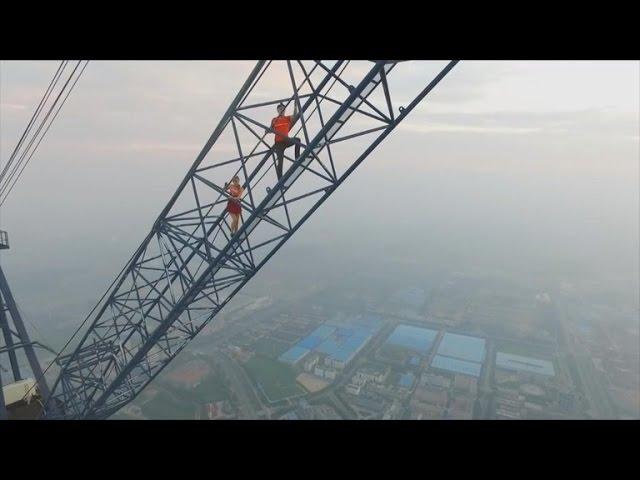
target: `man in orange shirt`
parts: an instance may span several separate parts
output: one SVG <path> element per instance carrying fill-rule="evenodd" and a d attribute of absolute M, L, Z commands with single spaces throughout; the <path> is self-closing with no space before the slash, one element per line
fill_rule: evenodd
<path fill-rule="evenodd" d="M 291 127 L 298 119 L 298 114 L 297 105 L 294 105 L 294 112 L 293 116 L 285 116 L 285 105 L 281 103 L 277 107 L 278 116 L 272 119 L 271 124 L 271 128 L 276 132 L 274 145 L 273 149 L 276 154 L 277 159 L 276 166 L 276 172 L 279 180 L 282 176 L 283 170 L 284 150 L 290 146 L 295 145 L 295 160 L 300 154 L 300 139 L 296 137 L 294 138 L 288 138 Z"/>

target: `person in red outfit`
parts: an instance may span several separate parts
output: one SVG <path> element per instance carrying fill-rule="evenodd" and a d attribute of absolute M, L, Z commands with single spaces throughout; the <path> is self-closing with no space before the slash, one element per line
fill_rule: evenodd
<path fill-rule="evenodd" d="M 232 218 L 231 227 L 231 231 L 232 235 L 236 233 L 238 229 L 242 209 L 240 201 L 242 197 L 244 190 L 240 184 L 239 177 L 235 175 L 227 186 L 225 190 L 229 195 L 227 206 L 227 210 Z"/>

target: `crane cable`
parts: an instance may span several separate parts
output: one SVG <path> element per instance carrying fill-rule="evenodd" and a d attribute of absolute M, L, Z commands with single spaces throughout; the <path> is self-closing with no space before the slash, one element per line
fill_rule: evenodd
<path fill-rule="evenodd" d="M 85 61 L 84 65 L 67 91 L 67 87 L 73 78 L 82 61 L 78 61 L 73 70 L 69 76 L 47 112 L 45 116 L 15 165 L 8 178 L 0 187 L 0 207 L 2 206 L 20 178 L 26 167 L 36 152 L 38 147 L 44 138 L 66 102 L 89 62 Z M 46 123 L 55 109 L 55 112 L 48 124 Z M 66 94 L 60 103 L 60 99 L 66 91 Z M 33 148 L 31 148 L 37 138 L 38 139 Z M 44 127 L 44 133 L 40 134 Z"/>
<path fill-rule="evenodd" d="M 61 61 L 55 73 L 43 95 L 32 116 L 10 156 L 0 175 L 0 183 L 2 182 L 13 163 L 19 150 L 28 136 L 35 122 L 58 82 L 69 61 Z M 33 330 L 37 331 L 39 336 L 42 337 L 42 332 L 31 322 L 25 317 L 24 317 Z M 9 371 L 0 365 L 0 369 L 6 372 Z M 0 161 L 0 163 L 0 169 L 2 166 Z"/>
<path fill-rule="evenodd" d="M 32 116 L 30 121 L 13 151 L 10 156 L 9 160 L 0 174 L 0 185 L 3 183 L 10 168 L 13 164 L 16 158 L 17 153 L 30 132 L 34 123 L 39 116 L 43 107 L 49 99 L 51 93 L 57 84 L 68 63 L 67 61 L 62 61 L 58 67 L 38 106 Z"/>
<path fill-rule="evenodd" d="M 4 195 L 0 201 L 0 208 L 14 187 L 62 108 L 90 61 L 87 60 L 70 87 L 33 149 L 31 148 L 50 117 L 82 61 L 78 61 L 76 65 L 64 84 L 32 137 L 15 164 L 18 152 L 27 139 L 43 109 L 64 71 L 68 61 L 62 61 L 58 67 L 44 94 L 19 140 L 4 168 L 0 174 L 0 196 Z M 57 360 L 74 338 L 110 290 L 115 280 L 96 305 L 60 351 L 56 355 L 54 359 L 44 371 L 42 377 Z M 25 393 L 24 399 L 28 395 L 35 385 Z M 122 270 L 124 271 L 131 258 Z M 31 150 L 29 157 L 25 156 Z"/>
<path fill-rule="evenodd" d="M 16 162 L 16 156 L 19 149 L 22 145 L 24 140 L 30 132 L 33 126 L 34 122 L 42 112 L 41 105 L 36 111 L 34 117 L 23 134 L 10 159 L 2 174 L 0 190 L 0 194 L 4 193 L 7 187 L 10 183 L 19 169 L 26 156 L 48 119 L 68 84 L 70 78 L 75 72 L 74 68 L 66 82 L 63 86 L 44 117 L 40 122 L 38 127 L 28 142 L 26 149 L 22 151 Z M 53 90 L 49 88 L 43 99 L 43 107 Z M 54 87 L 61 76 L 60 74 L 54 81 L 53 85 Z M 11 171 L 7 173 L 8 167 L 13 167 Z M 66 67 L 66 63 L 62 68 L 62 73 Z"/>
<path fill-rule="evenodd" d="M 22 145 L 25 138 L 28 134 L 35 120 L 39 115 L 43 105 L 45 104 L 48 99 L 53 88 L 54 88 L 66 66 L 67 61 L 62 61 L 58 67 L 51 81 L 32 116 L 29 122 L 12 153 L 4 168 L 0 174 L 0 183 L 2 182 L 15 157 L 17 152 Z"/>

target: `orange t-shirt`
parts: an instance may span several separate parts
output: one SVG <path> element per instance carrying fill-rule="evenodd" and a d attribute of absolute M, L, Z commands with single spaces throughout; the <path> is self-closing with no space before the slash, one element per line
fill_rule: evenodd
<path fill-rule="evenodd" d="M 285 142 L 291 127 L 292 123 L 292 116 L 279 116 L 272 119 L 271 124 L 271 128 L 281 135 L 275 134 L 275 142 Z"/>

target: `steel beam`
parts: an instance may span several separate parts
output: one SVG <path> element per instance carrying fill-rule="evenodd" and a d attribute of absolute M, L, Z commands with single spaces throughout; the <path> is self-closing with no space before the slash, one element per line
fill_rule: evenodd
<path fill-rule="evenodd" d="M 6 420 L 7 418 L 7 413 L 4 396 L 2 386 L 2 379 L 1 370 L 0 373 L 0 420 Z"/>
<path fill-rule="evenodd" d="M 0 321 L 2 324 L 3 336 L 5 341 L 5 345 L 11 364 L 13 376 L 13 381 L 18 381 L 22 379 L 21 373 L 18 364 L 16 354 L 18 350 L 22 350 L 26 357 L 37 384 L 40 395 L 44 398 L 48 398 L 50 392 L 47 383 L 33 347 L 34 343 L 30 341 L 29 336 L 24 325 L 22 318 L 10 289 L 2 268 L 0 265 Z M 8 312 L 15 331 L 11 330 L 11 325 L 6 314 Z"/>
<path fill-rule="evenodd" d="M 76 349 L 61 362 L 61 372 L 46 403 L 46 418 L 105 418 L 133 399 L 197 335 L 335 190 L 456 64 L 451 62 L 396 115 L 391 78 L 397 62 L 379 61 L 363 73 L 347 69 L 349 62 L 299 62 L 286 61 L 282 75 L 292 92 L 286 102 L 299 105 L 299 119 L 289 136 L 302 138 L 301 153 L 296 159 L 285 153 L 286 168 L 281 179 L 275 178 L 272 150 L 265 137 L 272 134 L 264 108 L 274 103 L 261 94 L 252 95 L 265 75 L 272 73 L 275 63 L 259 61 L 200 154 L 100 307 Z M 244 223 L 234 235 L 227 220 L 225 182 L 234 175 L 240 176 L 247 193 L 242 202 Z M 65 405 L 64 412 L 54 413 L 48 408 L 54 400 Z M 353 149 L 363 144 L 367 147 L 353 158 Z M 229 154 L 229 145 L 236 153 Z"/>
<path fill-rule="evenodd" d="M 0 292 L 0 327 L 2 331 L 6 349 L 9 359 L 14 381 L 18 381 L 22 379 L 20 370 L 14 345 L 14 335 L 10 328 L 7 313 L 8 308 L 5 303 L 2 295 Z"/>

